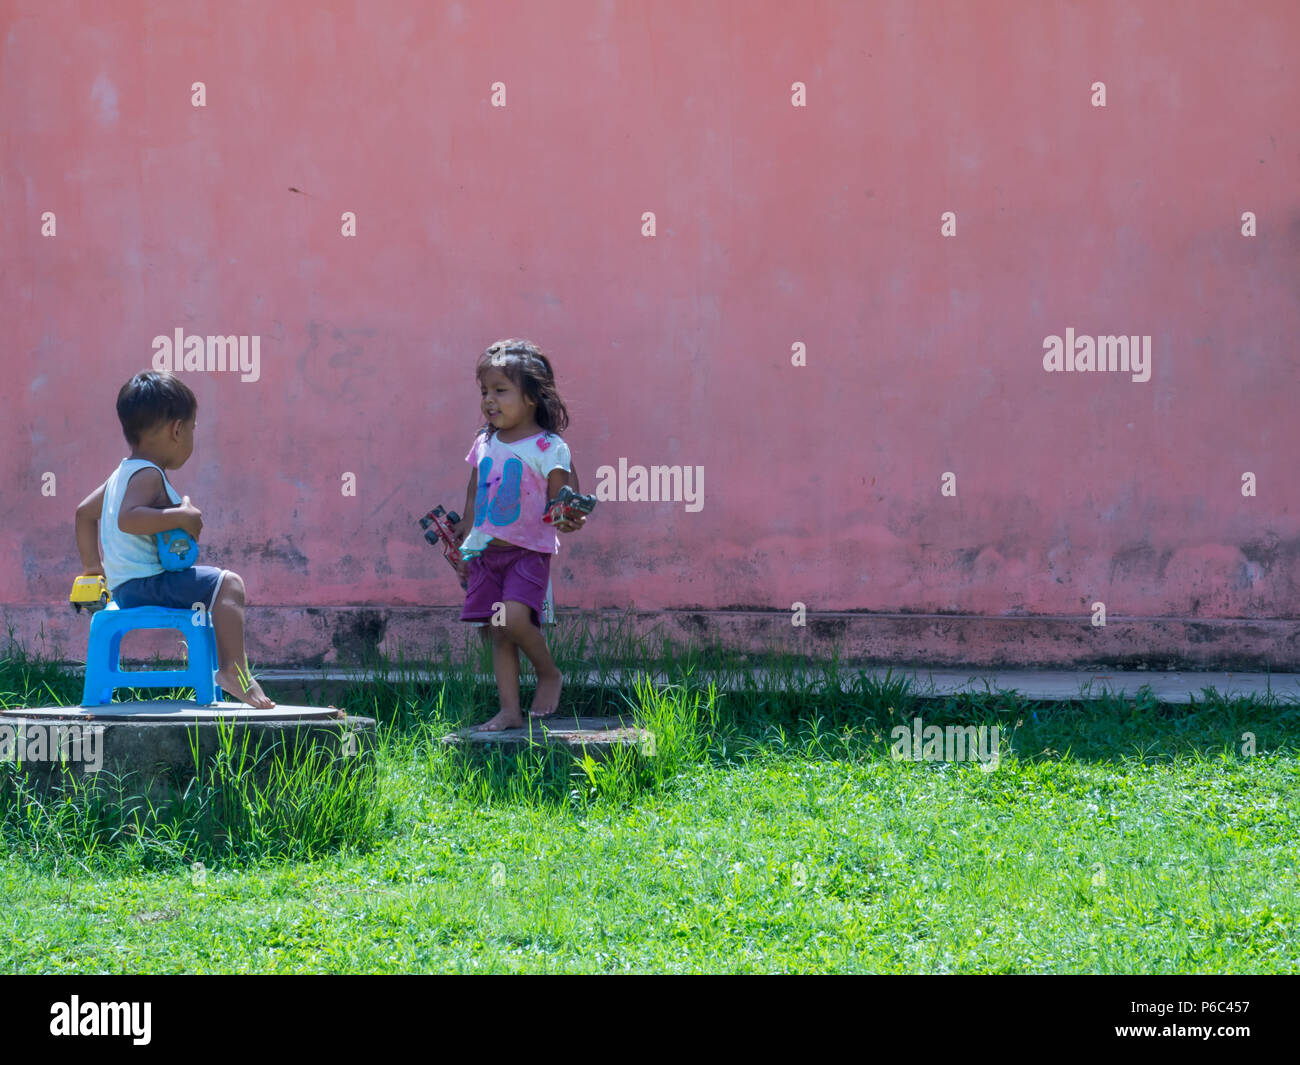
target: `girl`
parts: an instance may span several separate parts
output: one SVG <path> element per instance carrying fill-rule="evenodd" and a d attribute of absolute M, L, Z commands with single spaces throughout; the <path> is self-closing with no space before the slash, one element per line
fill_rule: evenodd
<path fill-rule="evenodd" d="M 551 556 L 559 550 L 557 531 L 568 532 L 581 528 L 586 518 L 550 526 L 541 521 L 548 503 L 570 479 L 570 449 L 558 434 L 568 428 L 568 412 L 557 391 L 550 361 L 540 348 L 528 341 L 507 338 L 492 345 L 480 356 L 476 371 L 486 423 L 481 427 L 465 460 L 472 466 L 464 515 L 454 528 L 464 561 L 459 572 L 469 581 L 461 620 L 485 624 L 482 637 L 491 641 L 501 709 L 480 729 L 492 732 L 525 725 L 519 702 L 519 649 L 528 656 L 537 674 L 537 688 L 529 714 L 546 718 L 557 712 L 562 682 L 540 627 L 548 590 Z"/>

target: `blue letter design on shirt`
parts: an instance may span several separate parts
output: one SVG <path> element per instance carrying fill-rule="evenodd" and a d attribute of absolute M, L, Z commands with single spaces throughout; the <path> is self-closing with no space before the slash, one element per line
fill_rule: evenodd
<path fill-rule="evenodd" d="M 485 456 L 479 464 L 479 477 L 475 501 L 475 519 L 472 527 L 477 528 L 487 520 L 486 507 L 488 492 L 488 479 L 491 468 L 491 459 Z"/>
<path fill-rule="evenodd" d="M 511 456 L 502 467 L 502 478 L 490 508 L 491 521 L 498 526 L 508 526 L 518 520 L 521 511 L 520 492 L 523 465 L 521 459 Z"/>
<path fill-rule="evenodd" d="M 520 459 L 512 456 L 502 466 L 502 478 L 489 508 L 487 501 L 492 460 L 487 456 L 480 462 L 478 487 L 475 502 L 475 520 L 472 527 L 477 527 L 488 520 L 500 527 L 508 526 L 519 519 L 521 507 L 520 489 L 523 465 Z"/>

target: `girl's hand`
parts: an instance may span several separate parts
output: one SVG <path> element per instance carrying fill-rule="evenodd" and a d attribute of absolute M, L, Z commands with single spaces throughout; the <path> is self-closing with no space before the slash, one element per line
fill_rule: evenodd
<path fill-rule="evenodd" d="M 570 532 L 580 530 L 587 521 L 587 515 L 583 514 L 576 519 L 566 519 L 555 524 L 554 528 L 561 532 Z"/>

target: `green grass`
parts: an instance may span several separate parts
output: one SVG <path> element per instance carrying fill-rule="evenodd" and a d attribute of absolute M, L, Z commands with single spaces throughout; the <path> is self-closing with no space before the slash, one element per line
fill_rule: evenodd
<path fill-rule="evenodd" d="M 353 684 L 331 702 L 381 721 L 373 792 L 336 780 L 300 780 L 298 819 L 238 787 L 231 802 L 244 812 L 223 838 L 204 830 L 198 806 L 179 821 L 122 830 L 123 811 L 36 799 L 0 801 L 0 971 L 7 972 L 987 972 L 1293 972 L 1300 968 L 1300 710 L 1268 700 L 1223 700 L 1210 693 L 1189 707 L 1160 706 L 1149 696 L 1051 705 L 996 691 L 977 697 L 921 698 L 896 679 L 875 680 L 833 662 L 810 667 L 797 692 L 711 689 L 691 675 L 708 656 L 658 659 L 680 669 L 675 684 L 565 689 L 565 712 L 626 711 L 655 733 L 654 753 L 631 751 L 602 764 L 541 755 L 465 757 L 438 742 L 453 727 L 490 715 L 495 692 L 471 674 L 491 669 L 486 652 L 475 647 L 462 668 L 436 683 L 400 676 Z M 1002 761 L 991 773 L 975 763 L 893 761 L 888 730 L 917 716 L 928 724 L 997 724 L 1003 731 Z M 0 701 L 12 706 L 79 699 L 79 680 L 13 649 L 0 666 Z M 235 761 L 211 771 L 193 801 L 241 780 Z M 575 643 L 552 647 L 563 671 L 584 660 Z M 1243 734 L 1253 734 L 1256 753 L 1243 755 Z"/>

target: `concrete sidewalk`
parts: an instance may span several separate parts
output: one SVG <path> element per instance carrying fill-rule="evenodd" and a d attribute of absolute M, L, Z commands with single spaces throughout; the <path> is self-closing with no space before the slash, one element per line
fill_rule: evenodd
<path fill-rule="evenodd" d="M 1300 702 L 1300 673 L 1263 673 L 1108 671 L 967 670 L 939 668 L 857 668 L 840 665 L 839 678 L 841 691 L 852 691 L 860 684 L 859 673 L 879 681 L 909 679 L 913 693 L 925 696 L 1014 691 L 1027 698 L 1045 701 L 1085 700 L 1106 695 L 1135 697 L 1145 685 L 1158 702 L 1172 704 L 1204 701 L 1206 688 L 1228 699 L 1255 696 L 1264 700 L 1271 694 L 1280 702 Z M 760 689 L 779 690 L 785 683 L 783 676 L 759 669 L 744 671 L 739 666 L 728 673 L 693 672 L 691 682 L 705 686 L 713 679 L 720 691 L 743 688 L 749 676 Z M 376 679 L 376 673 L 357 670 L 265 670 L 256 674 L 264 686 L 284 682 L 340 681 Z M 595 672 L 565 674 L 566 683 L 595 686 L 609 682 L 630 688 L 637 673 L 646 674 L 648 670 L 611 670 L 602 675 Z M 812 691 L 824 683 L 824 672 L 814 665 L 791 686 Z M 446 675 L 436 671 L 407 670 L 390 676 L 432 682 Z M 651 674 L 658 684 L 668 683 L 667 675 L 657 671 Z M 495 683 L 491 673 L 478 675 L 483 683 Z"/>

